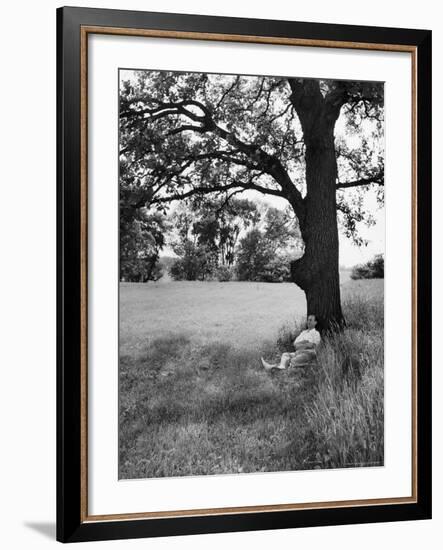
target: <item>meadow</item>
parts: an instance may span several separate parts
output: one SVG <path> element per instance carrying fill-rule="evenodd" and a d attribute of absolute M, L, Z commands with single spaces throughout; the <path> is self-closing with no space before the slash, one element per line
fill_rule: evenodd
<path fill-rule="evenodd" d="M 317 366 L 268 373 L 261 367 L 260 356 L 273 360 L 292 348 L 291 343 L 301 327 L 306 306 L 303 292 L 295 284 L 239 282 L 192 282 L 120 283 L 119 445 L 119 479 L 371 466 L 383 466 L 383 361 L 384 353 L 383 280 L 350 281 L 343 278 L 342 299 L 348 327 L 340 334 L 322 339 Z"/>

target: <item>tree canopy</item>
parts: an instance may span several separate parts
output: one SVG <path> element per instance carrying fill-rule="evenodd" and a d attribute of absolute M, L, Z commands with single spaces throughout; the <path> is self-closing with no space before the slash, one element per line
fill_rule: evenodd
<path fill-rule="evenodd" d="M 138 71 L 133 73 L 132 78 L 121 83 L 120 122 L 120 150 L 123 173 L 122 182 L 128 202 L 135 207 L 147 204 L 158 207 L 172 200 L 216 192 L 230 197 L 247 189 L 288 199 L 294 206 L 298 217 L 303 218 L 303 199 L 307 193 L 305 175 L 305 136 L 302 127 L 309 127 L 310 116 L 300 116 L 295 105 L 302 105 L 311 114 L 308 103 L 315 93 L 323 95 L 333 117 L 341 113 L 341 131 L 336 137 L 336 145 L 338 173 L 336 178 L 337 206 L 345 233 L 358 242 L 357 222 L 372 222 L 370 212 L 364 209 L 364 190 L 370 186 L 377 187 L 378 201 L 383 202 L 383 87 L 380 83 L 310 80 L 270 77 L 235 76 L 153 71 Z"/>

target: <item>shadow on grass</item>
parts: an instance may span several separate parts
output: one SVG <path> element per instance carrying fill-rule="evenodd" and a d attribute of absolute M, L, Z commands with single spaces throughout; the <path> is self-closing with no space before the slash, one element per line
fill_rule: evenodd
<path fill-rule="evenodd" d="M 270 448 L 278 433 L 280 441 L 291 439 L 294 423 L 301 407 L 300 386 L 296 376 L 285 373 L 270 375 L 262 369 L 259 353 L 251 350 L 238 350 L 225 343 L 200 344 L 192 341 L 185 335 L 175 335 L 154 340 L 149 346 L 144 357 L 134 359 L 124 355 L 120 360 L 120 478 L 126 478 L 171 475 L 192 475 L 204 473 L 231 473 L 241 471 L 262 471 L 268 467 L 267 461 L 272 455 L 274 462 L 282 441 Z"/>

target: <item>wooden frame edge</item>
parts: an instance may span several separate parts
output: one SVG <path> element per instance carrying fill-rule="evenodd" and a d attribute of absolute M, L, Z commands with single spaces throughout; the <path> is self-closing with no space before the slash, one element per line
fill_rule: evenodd
<path fill-rule="evenodd" d="M 155 519 L 170 518 L 219 516 L 235 514 L 241 514 L 275 512 L 305 510 L 319 510 L 331 508 L 342 508 L 385 505 L 388 504 L 413 504 L 417 501 L 412 497 L 399 497 L 395 498 L 359 500 L 314 502 L 310 503 L 266 505 L 214 508 L 150 512 L 140 513 L 114 514 L 90 515 L 85 518 L 84 523 L 92 523 L 105 521 Z"/>
<path fill-rule="evenodd" d="M 412 495 L 416 502 L 418 499 L 418 445 L 417 441 L 418 419 L 417 394 L 418 389 L 417 384 L 418 357 L 417 350 L 418 331 L 417 322 L 417 306 L 418 300 L 417 285 L 418 277 L 417 273 L 418 255 L 418 213 L 417 204 L 418 190 L 417 167 L 418 160 L 417 141 L 417 52 L 416 46 L 411 54 L 411 93 L 412 97 L 411 110 L 411 187 L 411 196 L 412 200 L 411 215 L 412 236 L 411 251 L 412 256 L 411 277 L 412 285 L 411 306 L 412 316 L 411 323 L 412 332 L 411 336 L 412 342 L 411 388 L 412 392 L 411 428 L 412 446 Z"/>
<path fill-rule="evenodd" d="M 81 344 L 81 361 L 80 368 L 81 390 L 80 404 L 81 408 L 81 452 L 80 513 L 80 521 L 84 522 L 88 515 L 88 59 L 87 34 L 81 32 L 80 53 L 81 57 L 80 68 L 81 87 L 80 96 L 80 132 L 81 144 L 80 148 L 81 162 L 80 203 L 80 254 L 81 262 L 80 266 L 81 272 L 80 276 L 81 284 L 80 294 Z"/>
<path fill-rule="evenodd" d="M 280 37 L 233 34 L 211 33 L 192 31 L 175 31 L 151 29 L 141 29 L 121 27 L 82 25 L 80 31 L 89 34 L 122 35 L 129 36 L 194 40 L 211 41 L 238 42 L 294 46 L 315 47 L 386 51 L 399 52 L 407 52 L 412 53 L 416 50 L 416 46 L 373 43 L 311 39 L 304 39 Z"/>

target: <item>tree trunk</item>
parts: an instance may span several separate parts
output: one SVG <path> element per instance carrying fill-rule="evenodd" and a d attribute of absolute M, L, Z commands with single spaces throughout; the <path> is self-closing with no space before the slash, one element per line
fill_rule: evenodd
<path fill-rule="evenodd" d="M 335 119 L 328 118 L 322 109 L 309 108 L 306 113 L 299 114 L 304 132 L 307 194 L 304 200 L 304 215 L 300 222 L 300 227 L 305 246 L 305 251 L 303 257 L 291 263 L 292 280 L 305 291 L 307 302 L 307 313 L 316 315 L 320 327 L 326 330 L 339 329 L 345 325 L 341 307 L 339 276 L 339 249 L 336 204 L 336 184 L 337 168 L 334 141 L 334 131 Z"/>

